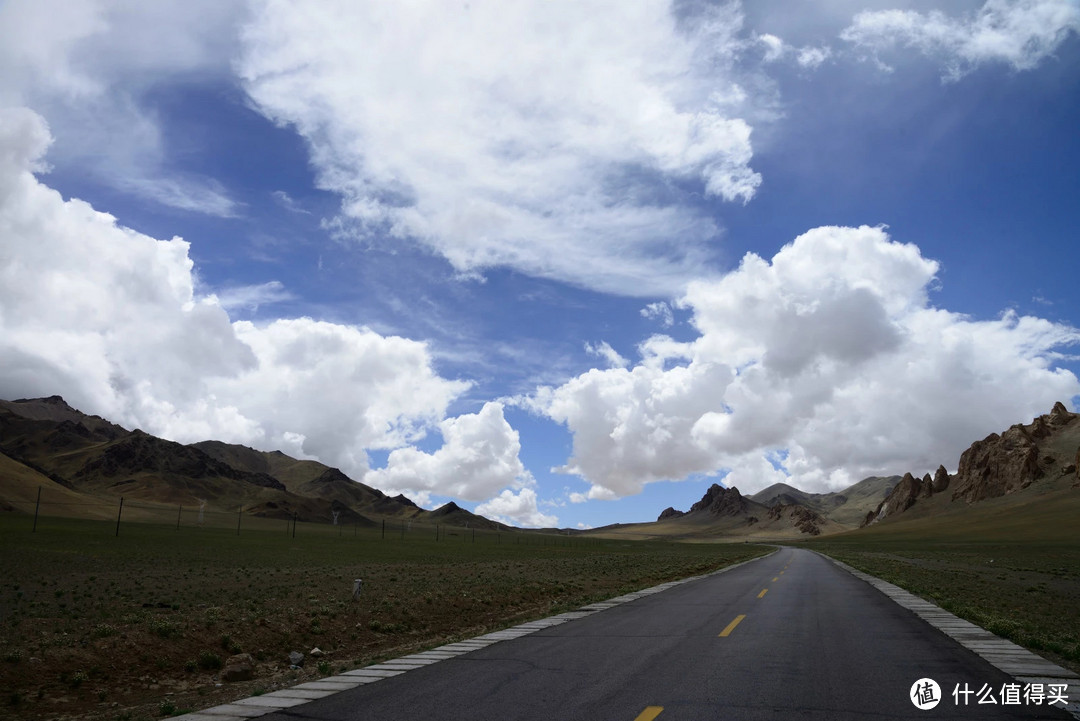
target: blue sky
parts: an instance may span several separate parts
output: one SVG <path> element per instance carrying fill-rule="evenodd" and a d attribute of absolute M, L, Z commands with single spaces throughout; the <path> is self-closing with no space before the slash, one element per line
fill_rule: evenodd
<path fill-rule="evenodd" d="M 837 490 L 868 475 L 952 469 L 969 442 L 1077 398 L 1075 240 L 1080 218 L 1080 5 L 1072 1 L 839 2 L 811 11 L 804 3 L 627 2 L 618 7 L 525 2 L 401 8 L 397 3 L 43 3 L 12 1 L 0 6 L 0 275 L 0 397 L 62 394 L 81 409 L 186 443 L 211 437 L 318 459 L 388 492 L 404 492 L 431 508 L 449 499 L 515 524 L 581 527 L 652 519 L 666 506 L 686 509 L 716 480 L 751 492 L 781 480 L 811 491 Z"/>

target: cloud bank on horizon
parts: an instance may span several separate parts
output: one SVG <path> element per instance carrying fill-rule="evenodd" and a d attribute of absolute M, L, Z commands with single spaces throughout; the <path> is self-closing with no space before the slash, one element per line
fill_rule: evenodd
<path fill-rule="evenodd" d="M 770 178 L 755 168 L 754 126 L 777 124 L 777 89 L 766 74 L 784 64 L 803 74 L 840 62 L 898 66 L 913 53 L 938 63 L 943 79 L 955 83 L 985 64 L 1031 72 L 1080 32 L 1080 5 L 1049 0 L 989 1 L 961 15 L 887 8 L 858 11 L 833 35 L 807 46 L 749 27 L 740 3 L 680 4 L 644 0 L 600 7 L 574 2 L 553 13 L 550 3 L 386 4 L 268 2 L 157 4 L 8 2 L 0 11 L 0 169 L 0 398 L 61 394 L 83 409 L 184 443 L 213 438 L 320 460 L 372 485 L 428 503 L 434 495 L 476 503 L 477 512 L 520 525 L 555 526 L 558 491 L 522 462 L 522 437 L 506 418 L 511 405 L 570 431 L 573 452 L 553 466 L 586 482 L 587 490 L 563 495 L 574 504 L 631 497 L 652 482 L 720 474 L 746 492 L 783 480 L 808 490 L 837 489 L 871 474 L 932 467 L 953 458 L 988 427 L 1001 428 L 1080 394 L 1077 377 L 1061 365 L 1080 338 L 1072 324 L 1007 311 L 992 319 L 977 319 L 933 305 L 940 266 L 908 238 L 892 239 L 883 227 L 813 226 L 768 257 L 749 251 L 733 269 L 722 260 L 740 241 L 723 230 L 724 210 L 753 203 Z M 174 167 L 169 139 L 148 98 L 156 88 L 176 84 L 229 83 L 265 118 L 303 137 L 318 187 L 340 197 L 340 209 L 322 227 L 347 248 L 413 246 L 444 260 L 462 284 L 496 267 L 605 295 L 642 298 L 638 313 L 664 331 L 638 341 L 635 359 L 616 351 L 613 338 L 582 338 L 582 355 L 599 365 L 523 396 L 472 398 L 476 376 L 444 377 L 430 343 L 328 318 L 266 316 L 246 321 L 241 314 L 297 297 L 287 280 L 214 288 L 205 285 L 189 251 L 200 238 L 158 240 L 46 184 L 54 162 L 145 203 L 228 220 L 250 212 L 220 180 Z M 288 193 L 277 191 L 274 202 L 299 209 Z M 386 453 L 385 466 L 372 468 L 371 453 Z"/>
<path fill-rule="evenodd" d="M 803 488 L 843 488 L 885 468 L 927 468 L 951 456 L 977 438 L 987 418 L 1003 419 L 1046 412 L 1055 398 L 1073 397 L 1080 387 L 1073 373 L 1052 367 L 1057 349 L 1080 343 L 1080 330 L 1041 319 L 1007 313 L 994 321 L 976 321 L 929 305 L 928 292 L 939 265 L 922 257 L 916 245 L 893 242 L 882 228 L 820 227 L 798 237 L 768 261 L 749 253 L 723 280 L 694 282 L 677 303 L 693 312 L 692 323 L 700 337 L 687 343 L 657 334 L 640 344 L 641 362 L 631 368 L 594 369 L 556 388 L 546 387 L 523 402 L 567 426 L 574 432 L 574 454 L 563 470 L 591 481 L 589 491 L 571 500 L 608 499 L 639 493 L 645 483 L 731 469 L 724 482 L 755 491 L 777 481 Z"/>

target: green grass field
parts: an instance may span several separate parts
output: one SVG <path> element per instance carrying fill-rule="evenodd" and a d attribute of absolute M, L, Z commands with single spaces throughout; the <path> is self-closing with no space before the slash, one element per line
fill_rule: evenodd
<path fill-rule="evenodd" d="M 294 539 L 284 523 L 244 518 L 240 535 L 234 529 L 124 523 L 117 538 L 113 522 L 42 518 L 34 534 L 28 516 L 3 514 L 0 525 L 0 717 L 24 719 L 83 718 L 129 720 L 160 717 L 212 705 L 551 614 L 673 579 L 704 573 L 769 551 L 752 545 L 648 543 L 530 534 L 472 534 L 464 529 L 444 529 L 438 542 L 431 533 L 401 533 L 300 524 Z M 216 686 L 214 677 L 230 654 L 251 653 L 258 662 L 255 681 Z M 297 670 L 288 669 L 288 651 L 308 652 L 315 646 L 327 654 Z M 350 599 L 354 578 L 365 580 L 359 602 Z"/>
<path fill-rule="evenodd" d="M 960 616 L 1075 671 L 1080 671 L 1080 524 L 1080 494 L 1073 490 L 1059 490 L 1029 497 L 1004 497 L 935 516 L 879 525 L 860 531 L 811 541 L 802 544 L 915 593 Z"/>

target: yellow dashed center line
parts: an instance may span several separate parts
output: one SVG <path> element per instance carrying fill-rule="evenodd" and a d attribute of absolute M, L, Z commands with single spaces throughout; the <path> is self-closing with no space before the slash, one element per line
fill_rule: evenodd
<path fill-rule="evenodd" d="M 771 580 L 774 582 L 777 582 L 779 577 L 775 577 Z"/>
<path fill-rule="evenodd" d="M 761 598 L 767 593 L 768 589 L 766 588 L 765 588 L 758 594 L 757 598 Z"/>
<path fill-rule="evenodd" d="M 663 707 L 655 706 L 647 706 L 635 719 L 635 721 L 652 721 L 663 711 Z"/>
<path fill-rule="evenodd" d="M 735 628 L 745 617 L 744 613 L 743 615 L 739 615 L 731 622 L 727 625 L 719 635 L 719 637 L 726 637 L 730 635 Z"/>

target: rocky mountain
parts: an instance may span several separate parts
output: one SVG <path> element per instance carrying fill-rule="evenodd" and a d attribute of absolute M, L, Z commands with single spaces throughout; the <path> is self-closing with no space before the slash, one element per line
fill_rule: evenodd
<path fill-rule="evenodd" d="M 619 527 L 621 533 L 636 533 L 663 536 L 753 535 L 763 537 L 794 537 L 843 530 L 840 526 L 812 509 L 797 503 L 775 503 L 769 506 L 742 495 L 736 487 L 726 488 L 718 484 L 712 484 L 698 501 L 686 513 L 670 507 L 662 512 L 654 524 L 629 524 Z"/>
<path fill-rule="evenodd" d="M 899 475 L 886 477 L 868 477 L 839 492 L 823 493 L 808 493 L 783 483 L 774 484 L 750 496 L 752 500 L 771 507 L 777 505 L 800 505 L 812 510 L 822 517 L 852 527 L 859 525 L 869 511 L 875 510 L 896 484 L 902 479 Z"/>
<path fill-rule="evenodd" d="M 243 509 L 243 513 L 274 518 L 324 521 L 332 517 L 349 523 L 372 524 L 372 518 L 403 518 L 480 528 L 507 528 L 454 505 L 428 512 L 401 495 L 391 497 L 319 462 L 294 459 L 279 451 L 266 452 L 213 440 L 185 445 L 152 436 L 138 429 L 130 431 L 99 417 L 81 413 L 58 396 L 0 402 L 0 507 L 10 510 L 33 501 L 38 488 L 49 487 L 49 498 L 61 498 L 73 508 L 100 505 L 100 500 L 122 497 L 147 503 L 198 506 L 205 501 L 212 510 Z"/>
<path fill-rule="evenodd" d="M 716 516 L 738 516 L 747 514 L 750 507 L 747 499 L 742 496 L 736 487 L 726 488 L 714 483 L 705 493 L 701 500 L 691 506 L 689 514 L 706 512 Z"/>
<path fill-rule="evenodd" d="M 937 505 L 948 503 L 973 503 L 1016 493 L 1037 483 L 1058 481 L 1067 476 L 1080 485 L 1080 429 L 1079 414 L 1069 412 L 1059 401 L 1048 414 L 1037 417 L 1029 424 L 1016 424 L 1000 434 L 994 433 L 974 443 L 961 455 L 955 475 L 950 475 L 941 465 L 932 478 L 928 473 L 920 479 L 907 473 L 877 508 L 866 514 L 862 526 L 870 525 L 907 512 L 934 499 Z"/>

